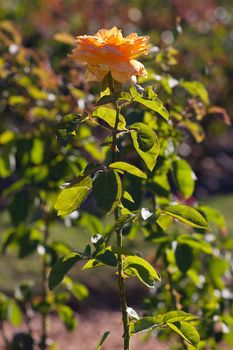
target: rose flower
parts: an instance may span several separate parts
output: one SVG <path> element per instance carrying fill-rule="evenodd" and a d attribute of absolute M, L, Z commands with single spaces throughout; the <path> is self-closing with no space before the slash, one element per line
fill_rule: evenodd
<path fill-rule="evenodd" d="M 101 81 L 108 72 L 111 72 L 112 77 L 117 81 L 123 83 L 138 76 L 145 77 L 147 73 L 143 64 L 134 59 L 143 54 L 148 54 L 148 44 L 149 36 L 144 36 L 138 37 L 136 33 L 132 33 L 124 38 L 120 30 L 115 27 L 109 30 L 102 29 L 92 36 L 86 35 L 77 37 L 76 42 L 77 46 L 73 51 L 72 57 L 76 60 L 85 64 L 86 64 L 86 69 L 85 76 L 88 81 Z"/>

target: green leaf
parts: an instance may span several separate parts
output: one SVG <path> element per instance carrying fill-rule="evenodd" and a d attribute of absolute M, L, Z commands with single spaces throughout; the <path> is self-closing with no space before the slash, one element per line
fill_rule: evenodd
<path fill-rule="evenodd" d="M 86 270 L 94 268 L 103 266 L 104 264 L 95 259 L 89 259 L 87 263 L 82 267 L 82 270 Z"/>
<path fill-rule="evenodd" d="M 126 92 L 122 92 L 122 94 L 121 92 L 117 100 L 117 104 L 119 108 L 125 107 L 129 104 L 131 103 L 131 96 L 130 94 Z"/>
<path fill-rule="evenodd" d="M 70 138 L 72 133 L 76 130 L 80 123 L 82 118 L 82 116 L 74 113 L 72 113 L 63 117 L 58 123 L 56 129 L 56 133 L 59 141 L 65 146 L 68 142 Z"/>
<path fill-rule="evenodd" d="M 172 323 L 168 322 L 167 323 L 168 327 L 178 334 L 186 341 L 190 344 L 191 344 L 195 347 L 197 346 L 200 341 L 200 338 L 198 333 L 194 327 L 195 326 L 193 326 L 186 322 L 180 321 Z"/>
<path fill-rule="evenodd" d="M 159 280 L 160 282 L 160 278 L 158 274 L 151 264 L 150 265 L 147 261 L 140 257 L 136 256 L 128 256 L 125 261 L 124 264 L 124 273 L 129 276 L 136 276 L 142 283 L 146 285 L 150 288 L 154 288 L 155 286 L 155 280 Z"/>
<path fill-rule="evenodd" d="M 108 331 L 104 332 L 104 333 L 101 337 L 97 346 L 97 350 L 101 350 L 101 347 L 110 333 L 110 331 Z"/>
<path fill-rule="evenodd" d="M 74 283 L 71 289 L 72 294 L 79 300 L 81 301 L 88 297 L 89 293 L 89 292 L 85 285 L 81 283 Z"/>
<path fill-rule="evenodd" d="M 6 155 L 2 155 L 1 157 L 0 155 L 0 178 L 5 178 L 11 175 L 11 174 L 13 170 L 12 168 L 11 170 L 10 157 Z"/>
<path fill-rule="evenodd" d="M 163 213 L 162 213 L 156 221 L 156 222 L 164 231 L 168 229 L 168 227 L 172 224 L 172 220 L 171 216 L 167 215 Z"/>
<path fill-rule="evenodd" d="M 147 108 L 158 113 L 161 116 L 167 121 L 169 117 L 169 114 L 167 110 L 164 106 L 162 102 L 158 99 L 157 94 L 150 89 L 147 91 L 148 93 L 147 97 L 144 97 L 137 92 L 135 92 L 135 88 L 131 88 L 130 90 L 131 94 L 133 97 L 133 101 L 137 102 L 141 104 Z"/>
<path fill-rule="evenodd" d="M 16 226 L 20 223 L 21 223 L 25 222 L 29 211 L 30 204 L 29 199 L 29 195 L 28 191 L 24 190 L 17 192 L 13 197 L 12 201 L 8 206 L 8 207 L 10 214 L 12 223 Z"/>
<path fill-rule="evenodd" d="M 137 139 L 138 145 L 141 151 L 146 152 L 150 150 L 154 145 L 156 141 L 155 139 L 156 137 L 154 131 L 144 123 L 135 123 L 132 125 L 132 129 L 136 129 L 137 135 Z"/>
<path fill-rule="evenodd" d="M 0 135 L 0 145 L 4 145 L 11 142 L 12 141 L 16 138 L 16 134 L 13 132 L 9 130 L 7 130 L 3 132 Z"/>
<path fill-rule="evenodd" d="M 207 229 L 208 225 L 205 219 L 198 211 L 191 207 L 184 205 L 171 205 L 164 209 L 162 212 L 173 217 L 190 226 L 197 228 Z"/>
<path fill-rule="evenodd" d="M 27 98 L 23 97 L 25 96 L 14 95 L 10 95 L 8 101 L 9 105 L 13 106 L 22 105 L 26 105 L 27 103 Z"/>
<path fill-rule="evenodd" d="M 112 128 L 116 127 L 115 126 L 116 114 L 116 110 L 106 107 L 99 107 L 95 109 L 92 114 L 92 118 L 96 118 L 99 121 L 103 122 L 107 124 Z M 119 117 L 118 130 L 123 131 L 121 130 L 125 130 L 126 124 L 124 117 L 120 114 Z"/>
<path fill-rule="evenodd" d="M 56 200 L 54 208 L 58 211 L 58 215 L 64 216 L 69 214 L 79 208 L 79 207 L 82 203 L 87 197 L 91 190 L 92 184 L 92 179 L 89 177 L 85 177 L 84 180 L 71 187 L 65 189 L 61 191 Z"/>
<path fill-rule="evenodd" d="M 163 315 L 163 322 L 167 323 L 168 322 L 173 323 L 177 321 L 189 321 L 196 320 L 197 318 L 197 317 L 189 313 L 187 313 L 181 310 L 176 310 L 174 311 L 170 311 Z"/>
<path fill-rule="evenodd" d="M 157 137 L 154 131 L 146 125 L 143 123 L 135 123 L 132 125 L 131 136 L 133 143 L 135 149 L 141 158 L 142 158 L 146 165 L 149 170 L 152 171 L 156 163 L 157 156 L 159 155 L 159 142 Z M 135 129 L 137 130 L 132 130 Z"/>
<path fill-rule="evenodd" d="M 121 180 L 119 174 L 115 171 L 111 170 L 109 171 L 101 171 L 97 172 L 94 178 L 93 183 L 93 193 L 97 204 L 105 213 L 109 214 L 116 208 L 119 203 L 121 199 L 122 193 L 122 187 Z"/>
<path fill-rule="evenodd" d="M 97 252 L 94 252 L 91 259 L 83 266 L 82 270 L 84 270 L 92 268 L 101 266 L 106 265 L 114 267 L 117 266 L 117 259 L 115 253 L 113 252 L 111 247 L 107 247 L 107 248 L 101 250 Z"/>
<path fill-rule="evenodd" d="M 22 322 L 22 318 L 23 318 L 21 310 L 17 303 L 13 300 L 13 299 L 9 301 L 7 307 L 7 317 L 11 324 L 16 327 L 20 325 Z"/>
<path fill-rule="evenodd" d="M 202 83 L 197 81 L 182 81 L 180 82 L 180 86 L 181 86 L 188 91 L 191 95 L 196 96 L 197 96 L 201 99 L 203 103 L 208 105 L 209 104 L 209 100 L 208 93 L 206 89 Z"/>
<path fill-rule="evenodd" d="M 207 254 L 211 254 L 212 252 L 212 248 L 210 244 L 205 241 L 203 235 L 188 235 L 184 234 L 182 235 L 178 235 L 176 239 L 178 243 L 185 244 L 192 248 L 202 251 Z"/>
<path fill-rule="evenodd" d="M 179 269 L 182 273 L 186 273 L 189 269 L 191 267 L 193 258 L 192 250 L 189 245 L 183 244 L 178 244 L 176 248 L 175 253 L 176 263 Z"/>
<path fill-rule="evenodd" d="M 128 163 L 119 161 L 120 162 L 115 162 L 110 164 L 109 167 L 115 169 L 119 169 L 129 173 L 138 177 L 146 179 L 147 177 L 147 175 L 138 168 L 135 166 Z"/>
<path fill-rule="evenodd" d="M 134 200 L 128 191 L 124 191 L 123 196 L 123 198 L 133 203 L 134 203 Z"/>
<path fill-rule="evenodd" d="M 71 252 L 57 261 L 53 267 L 49 275 L 49 287 L 50 289 L 54 289 L 59 283 L 61 283 L 66 274 L 76 263 L 82 259 L 82 255 L 80 253 L 76 252 Z"/>
<path fill-rule="evenodd" d="M 112 248 L 111 247 L 107 247 L 107 248 L 101 250 L 96 253 L 95 253 L 91 256 L 100 262 L 106 265 L 113 266 L 113 267 L 117 266 L 117 260 L 116 255 L 112 252 Z"/>
<path fill-rule="evenodd" d="M 172 166 L 173 176 L 174 180 L 179 192 L 182 194 L 185 199 L 187 199 L 192 195 L 194 190 L 195 184 L 192 168 L 190 166 L 185 160 L 181 159 L 177 159 L 172 162 Z"/>
<path fill-rule="evenodd" d="M 148 316 L 138 319 L 140 320 L 132 321 L 130 323 L 130 333 L 131 335 L 142 332 L 148 331 L 154 328 L 164 328 L 167 326 L 167 322 L 173 323 L 179 321 L 191 321 L 196 319 L 196 317 L 190 314 L 183 311 L 177 310 L 176 311 L 172 311 L 165 314 L 159 314 L 155 316 Z"/>
<path fill-rule="evenodd" d="M 65 276 L 63 280 L 63 283 L 70 292 L 74 295 L 77 300 L 83 300 L 88 297 L 89 293 L 89 292 L 85 285 L 81 283 L 74 283 L 74 282 L 71 277 L 67 276 Z"/>
<path fill-rule="evenodd" d="M 161 324 L 162 319 L 161 315 L 157 315 L 159 316 L 149 316 L 141 318 L 140 319 L 135 321 L 131 321 L 129 324 L 130 335 L 147 331 L 151 330 L 155 328 L 159 328 Z"/>
<path fill-rule="evenodd" d="M 38 165 L 42 163 L 44 155 L 44 148 L 43 141 L 37 138 L 36 137 L 33 141 L 33 143 L 32 148 L 30 154 L 31 152 L 31 160 L 34 164 Z"/>
<path fill-rule="evenodd" d="M 74 311 L 68 306 L 66 305 L 58 305 L 57 307 L 58 315 L 61 320 L 64 324 L 68 331 L 73 331 L 75 328 L 77 322 L 76 320 Z"/>
<path fill-rule="evenodd" d="M 223 229 L 226 227 L 225 222 L 225 220 L 223 216 L 219 211 L 213 208 L 207 207 L 209 206 L 202 205 L 197 207 L 198 211 L 200 211 L 206 218 L 208 222 L 211 222 L 217 226 L 218 228 Z"/>

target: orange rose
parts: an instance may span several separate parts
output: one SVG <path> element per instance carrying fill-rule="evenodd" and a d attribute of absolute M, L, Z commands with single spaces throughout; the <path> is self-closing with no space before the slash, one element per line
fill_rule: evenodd
<path fill-rule="evenodd" d="M 123 83 L 137 76 L 141 76 L 145 77 L 147 74 L 144 66 L 145 65 L 134 59 L 142 54 L 148 54 L 148 44 L 149 36 L 144 36 L 138 37 L 136 33 L 133 33 L 124 38 L 120 30 L 115 27 L 109 30 L 105 29 L 101 29 L 93 36 L 86 35 L 77 37 L 76 42 L 77 46 L 73 51 L 73 57 L 78 61 L 86 64 L 86 71 L 85 75 L 87 80 L 92 81 L 101 81 L 110 70 L 113 78 L 119 82 Z"/>

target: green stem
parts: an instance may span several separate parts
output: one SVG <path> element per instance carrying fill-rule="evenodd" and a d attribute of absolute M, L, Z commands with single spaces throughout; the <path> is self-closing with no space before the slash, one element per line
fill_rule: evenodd
<path fill-rule="evenodd" d="M 124 350 L 129 350 L 130 348 L 129 321 L 127 310 L 126 291 L 125 285 L 125 281 L 123 275 L 123 262 L 122 255 L 118 253 L 117 257 L 118 261 L 117 271 L 118 269 L 118 285 L 120 293 L 120 303 L 121 307 L 122 317 L 124 332 L 123 336 L 124 340 Z M 117 134 L 120 112 L 119 107 L 115 103 L 116 113 L 116 118 L 114 128 L 112 135 L 112 163 L 116 161 L 117 145 Z M 122 229 L 116 229 L 117 243 L 117 247 L 122 248 L 123 242 Z M 119 217 L 118 207 L 114 211 L 115 223 Z M 114 90 L 113 80 L 111 78 L 109 85 L 112 94 Z"/>

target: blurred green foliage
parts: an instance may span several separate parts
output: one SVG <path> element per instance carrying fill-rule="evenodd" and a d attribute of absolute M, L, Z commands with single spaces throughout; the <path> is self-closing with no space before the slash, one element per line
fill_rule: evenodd
<path fill-rule="evenodd" d="M 86 33 L 92 34 L 102 27 L 111 27 L 116 24 L 127 33 L 134 31 L 151 36 L 154 46 L 164 47 L 174 46 L 178 51 L 176 58 L 178 64 L 170 66 L 168 70 L 174 78 L 182 76 L 186 80 L 195 80 L 202 81 L 208 90 L 213 108 L 203 124 L 206 135 L 205 148 L 189 142 L 192 166 L 198 173 L 198 196 L 205 196 L 211 193 L 232 191 L 233 186 L 231 174 L 233 165 L 231 160 L 233 152 L 232 137 L 232 128 L 227 128 L 220 122 L 222 118 L 229 123 L 229 119 L 233 112 L 231 100 L 232 90 L 233 52 L 232 48 L 233 36 L 233 6 L 231 0 L 209 0 L 204 2 L 192 0 L 186 3 L 180 0 L 166 0 L 126 1 L 116 0 L 90 1 L 86 4 L 79 0 L 53 0 L 49 1 L 41 0 L 34 0 L 33 4 L 26 1 L 7 0 L 0 4 L 0 18 L 13 20 L 23 33 L 24 43 L 29 47 L 41 47 L 48 53 L 53 63 L 58 65 L 70 51 L 70 46 L 63 44 L 58 45 L 53 39 L 57 33 L 70 33 L 74 35 Z"/>
<path fill-rule="evenodd" d="M 126 125 L 134 123 L 132 135 L 123 135 L 119 142 L 119 159 L 153 171 L 154 167 L 144 148 L 148 141 L 154 143 L 153 158 L 158 156 L 157 140 L 140 124 L 144 123 L 158 134 L 160 153 L 156 165 L 156 173 L 150 172 L 147 181 L 140 177 L 134 177 L 121 166 L 118 170 L 125 171 L 124 186 L 130 192 L 124 193 L 122 213 L 126 216 L 141 209 L 143 200 L 156 200 L 156 214 L 152 204 L 147 205 L 155 217 L 141 211 L 143 219 L 119 222 L 130 241 L 137 235 L 138 240 L 144 239 L 152 245 L 152 261 L 161 273 L 163 283 L 156 285 L 156 291 L 144 300 L 145 316 L 152 315 L 155 310 L 165 314 L 171 307 L 194 313 L 201 317 L 199 328 L 202 341 L 199 350 L 208 346 L 214 350 L 222 338 L 232 345 L 232 279 L 231 262 L 232 239 L 227 236 L 224 220 L 220 214 L 202 205 L 196 207 L 212 225 L 212 233 L 205 233 L 200 227 L 200 222 L 195 213 L 184 215 L 184 211 L 164 210 L 174 199 L 181 205 L 195 205 L 196 195 L 201 197 L 209 191 L 214 192 L 223 184 L 227 189 L 233 184 L 218 180 L 232 169 L 228 162 L 232 151 L 232 141 L 223 144 L 222 139 L 231 133 L 229 116 L 225 108 L 231 113 L 232 72 L 233 6 L 231 1 L 190 2 L 186 4 L 181 1 L 91 1 L 87 4 L 82 1 L 40 0 L 32 2 L 7 0 L 0 5 L 0 89 L 2 97 L 0 104 L 1 121 L 0 130 L 0 141 L 1 209 L 8 212 L 12 226 L 2 235 L 1 248 L 3 254 L 13 251 L 20 258 L 25 259 L 32 254 L 36 255 L 40 265 L 40 277 L 42 284 L 40 290 L 29 282 L 20 282 L 13 297 L 0 296 L 0 317 L 2 321 L 9 320 L 13 325 L 20 323 L 23 316 L 18 305 L 24 304 L 23 314 L 30 317 L 31 310 L 40 314 L 43 322 L 44 315 L 55 311 L 70 331 L 75 327 L 74 311 L 69 307 L 70 296 L 82 301 L 88 294 L 86 287 L 67 277 L 55 292 L 48 291 L 45 285 L 47 272 L 57 259 L 75 249 L 84 250 L 86 239 L 81 247 L 72 242 L 61 240 L 51 232 L 57 221 L 54 206 L 59 187 L 81 175 L 88 163 L 99 164 L 108 161 L 109 123 L 103 124 L 103 106 L 92 114 L 97 91 L 97 86 L 89 87 L 83 76 L 83 68 L 71 61 L 66 55 L 72 48 L 73 34 L 92 33 L 101 27 L 108 27 L 116 24 L 127 32 L 149 33 L 153 47 L 145 62 L 148 68 L 148 78 L 139 81 L 145 90 L 130 90 L 128 103 L 133 103 L 134 109 L 125 113 Z M 108 235 L 114 229 L 111 220 L 104 225 L 100 219 L 102 213 L 91 196 L 78 212 L 64 219 L 66 225 L 85 228 L 88 238 L 93 235 Z M 114 265 L 114 252 L 97 252 L 103 242 L 94 239 L 96 252 L 95 259 L 100 264 Z M 185 234 L 181 225 L 170 226 L 172 216 L 197 227 Z M 167 115 L 158 102 L 155 92 L 147 86 L 152 84 L 156 86 L 156 91 L 170 113 L 173 123 L 166 124 Z M 112 201 L 103 203 L 103 198 L 97 190 L 94 194 L 97 204 L 101 202 L 107 212 L 113 210 Z M 220 157 L 213 156 L 199 144 L 206 137 L 205 145 L 214 145 Z M 195 193 L 194 177 L 189 159 L 201 181 Z M 33 347 L 30 325 L 27 334 L 21 336 Z M 135 272 L 137 277 L 146 284 L 154 282 Z M 79 203 L 75 202 L 75 206 L 63 209 L 66 214 L 72 212 Z M 169 334 L 157 330 L 158 336 L 166 340 Z M 137 143 L 136 133 L 145 141 L 143 147 Z M 86 257 L 91 257 L 88 247 L 82 254 Z M 59 198 L 58 209 L 65 203 L 63 198 Z M 11 344 L 16 344 L 19 340 L 14 338 Z M 114 197 L 120 196 L 116 188 Z M 63 36 L 55 36 L 59 31 Z M 138 219 L 138 211 L 133 218 Z"/>

